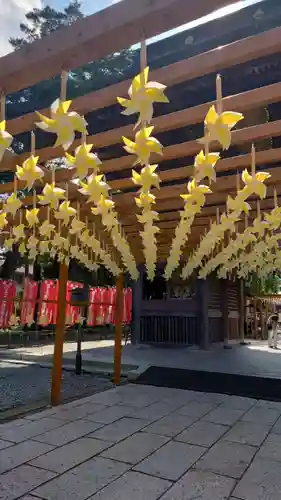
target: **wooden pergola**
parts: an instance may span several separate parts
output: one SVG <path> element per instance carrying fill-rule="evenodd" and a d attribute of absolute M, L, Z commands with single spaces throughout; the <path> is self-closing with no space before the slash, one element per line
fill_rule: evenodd
<path fill-rule="evenodd" d="M 190 3 L 185 0 L 124 0 L 106 9 L 2 58 L 0 66 L 0 88 L 7 95 L 102 57 L 198 18 L 229 4 L 231 0 L 197 0 L 191 10 Z M 151 72 L 150 79 L 171 86 L 255 59 L 281 52 L 281 27 L 271 30 L 178 62 Z M 193 172 L 193 164 L 161 171 L 161 162 L 195 155 L 202 149 L 196 140 L 164 147 L 163 156 L 154 158 L 159 163 L 161 190 L 151 190 L 156 197 L 155 211 L 159 212 L 158 252 L 157 256 L 159 263 L 167 259 L 183 202 L 180 194 L 186 191 L 186 184 Z M 134 185 L 130 175 L 124 177 L 123 172 L 131 169 L 133 161 L 125 152 L 121 157 L 108 159 L 102 162 L 102 173 L 120 173 L 120 177 L 110 182 L 110 186 L 121 226 L 137 264 L 144 263 L 140 233 L 142 227 L 135 216 L 138 211 L 135 202 Z M 218 208 L 224 212 L 227 195 L 237 192 L 237 173 L 251 165 L 251 154 L 245 154 L 220 160 L 215 168 L 219 175 L 200 214 L 195 217 L 188 243 L 182 255 L 185 259 L 199 242 L 202 234 L 210 228 L 210 220 L 216 220 Z M 60 394 L 66 299 L 67 265 L 60 265 L 59 309 L 56 331 L 52 393 L 52 404 L 59 404 Z M 224 108 L 245 113 L 255 108 L 272 104 L 281 100 L 281 82 L 223 98 Z M 117 96 L 126 96 L 130 81 L 123 81 L 73 100 L 71 109 L 82 114 L 115 104 Z M 153 118 L 155 134 L 203 122 L 211 102 Z M 274 165 L 281 160 L 281 148 L 256 152 L 257 170 L 264 165 L 271 176 L 267 183 L 267 197 L 259 203 L 261 211 L 273 209 L 274 187 L 280 197 L 281 168 Z M 237 129 L 232 135 L 232 145 L 249 144 L 281 135 L 281 120 Z M 91 222 L 94 218 L 73 180 L 73 171 L 62 169 L 55 173 L 55 185 L 68 186 L 68 199 L 80 203 L 81 217 Z M 134 138 L 133 125 L 120 127 L 87 137 L 87 142 L 102 150 L 99 156 L 103 159 L 102 148 L 122 143 L 122 136 Z M 119 275 L 117 282 L 115 380 L 118 384 L 120 375 L 123 277 Z M 7 131 L 13 135 L 33 130 L 37 118 L 34 112 L 7 121 Z M 15 155 L 6 152 L 0 166 L 1 171 L 14 171 L 30 154 Z M 95 218 L 96 230 L 105 249 L 120 262 L 120 258 L 109 235 Z M 63 148 L 47 147 L 35 151 L 40 163 L 64 156 Z M 14 189 L 14 183 L 0 184 L 0 193 L 11 193 Z M 257 214 L 255 195 L 250 200 L 251 209 L 249 221 Z M 52 173 L 44 167 L 44 182 L 51 182 Z M 24 206 L 32 206 L 33 198 L 29 196 L 24 199 Z M 80 144 L 79 138 L 71 145 L 70 153 Z M 46 217 L 46 212 L 42 208 L 39 215 L 43 221 Z M 49 110 L 43 109 L 41 113 L 48 116 Z M 242 221 L 237 229 L 245 226 Z M 24 186 L 19 181 L 18 189 Z M 35 186 L 40 190 L 40 182 Z"/>

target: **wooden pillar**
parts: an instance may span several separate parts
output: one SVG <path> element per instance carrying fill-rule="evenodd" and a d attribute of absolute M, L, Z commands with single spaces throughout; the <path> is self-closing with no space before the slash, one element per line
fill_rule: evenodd
<path fill-rule="evenodd" d="M 198 280 L 198 297 L 199 303 L 198 318 L 198 322 L 200 334 L 200 347 L 203 349 L 208 349 L 210 345 L 210 339 L 209 318 L 208 313 L 209 295 L 208 291 L 209 283 L 207 280 Z"/>
<path fill-rule="evenodd" d="M 139 278 L 137 281 L 133 281 L 132 288 L 132 336 L 131 341 L 133 345 L 139 344 L 140 340 L 140 331 L 141 311 L 143 296 L 142 298 L 143 284 L 143 267 L 139 271 Z"/>
<path fill-rule="evenodd" d="M 245 290 L 244 283 L 243 279 L 239 279 L 239 317 L 240 343 L 241 345 L 245 345 L 248 343 L 246 342 L 245 341 Z"/>
<path fill-rule="evenodd" d="M 121 363 L 122 341 L 122 326 L 123 312 L 124 300 L 123 296 L 124 280 L 123 274 L 120 274 L 116 280 L 116 302 L 115 325 L 115 336 L 114 359 L 114 384 L 120 384 L 121 368 Z"/>
<path fill-rule="evenodd" d="M 257 300 L 254 296 L 253 302 L 253 306 L 254 322 L 254 338 L 257 338 L 258 333 L 258 329 L 257 314 Z"/>
<path fill-rule="evenodd" d="M 66 310 L 67 303 L 66 302 L 67 285 L 68 275 L 68 266 L 63 263 L 60 263 L 59 281 L 58 298 L 57 315 L 56 322 L 55 339 L 53 365 L 51 395 L 51 404 L 55 406 L 61 403 L 61 388 L 62 372 L 63 350 L 64 336 L 65 332 Z"/>
<path fill-rule="evenodd" d="M 227 349 L 231 349 L 231 345 L 229 343 L 229 336 L 230 338 L 229 331 L 229 319 L 228 298 L 228 280 L 224 279 L 220 281 L 222 281 L 221 292 L 222 315 L 223 339 L 224 337 L 224 348 Z"/>

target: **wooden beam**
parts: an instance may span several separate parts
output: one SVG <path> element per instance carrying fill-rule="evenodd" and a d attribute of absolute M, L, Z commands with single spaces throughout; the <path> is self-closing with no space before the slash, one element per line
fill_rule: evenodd
<path fill-rule="evenodd" d="M 60 266 L 59 282 L 57 311 L 56 326 L 54 350 L 52 379 L 51 396 L 51 404 L 54 406 L 59 405 L 61 401 L 61 390 L 62 372 L 63 350 L 64 337 L 65 333 L 66 315 L 66 297 L 68 274 L 68 268 L 65 264 L 61 263 Z"/>
<path fill-rule="evenodd" d="M 124 299 L 123 295 L 124 283 L 124 278 L 122 274 L 117 277 L 116 282 L 116 301 L 115 324 L 115 336 L 114 359 L 114 382 L 116 385 L 120 385 L 121 371 L 121 366 L 122 344 L 122 323 L 123 315 Z"/>
<path fill-rule="evenodd" d="M 161 33 L 203 16 L 214 10 L 229 4 L 229 0 L 198 0 L 191 9 L 189 4 L 184 0 L 124 0 L 120 2 L 81 20 L 69 27 L 61 28 L 54 33 L 1 58 L 0 73 L 0 88 L 7 94 L 30 86 L 38 82 L 60 74 L 62 70 L 69 70 L 81 66 L 90 61 L 94 61 L 140 41 Z"/>
<path fill-rule="evenodd" d="M 153 81 L 158 81 L 168 86 L 172 86 L 205 75 L 249 61 L 272 54 L 280 52 L 281 48 L 281 28 L 274 28 L 263 33 L 255 35 L 189 58 L 150 72 L 150 76 Z M 80 97 L 73 100 L 72 109 L 81 114 L 85 114 L 94 110 L 109 106 L 116 103 L 116 97 L 126 95 L 131 82 L 129 79 Z M 27 131 L 32 129 L 37 118 L 35 113 L 29 113 L 8 121 L 7 130 L 13 135 Z M 95 143 L 100 147 L 119 142 L 122 133 L 118 136 L 116 130 L 109 130 L 108 132 L 97 134 Z M 161 116 L 154 120 L 154 124 L 159 131 L 169 130 L 169 120 L 167 115 L 163 121 Z M 185 117 L 185 110 L 177 113 L 178 127 L 189 124 Z M 273 94 L 279 83 L 268 86 L 268 99 Z M 239 109 L 242 111 L 247 109 L 248 98 L 245 98 L 244 103 L 245 107 Z M 124 127 L 125 131 L 123 135 L 131 133 L 131 127 Z M 208 104 L 204 104 L 200 106 L 203 113 Z M 274 101 L 261 101 L 261 106 Z M 249 97 L 255 91 L 250 91 L 239 95 L 248 94 Z M 48 114 L 49 108 L 40 111 L 44 114 Z M 262 93 L 264 89 L 255 89 Z"/>

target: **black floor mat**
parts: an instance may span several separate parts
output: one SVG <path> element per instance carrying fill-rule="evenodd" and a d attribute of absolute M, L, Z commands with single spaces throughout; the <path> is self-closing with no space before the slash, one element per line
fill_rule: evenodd
<path fill-rule="evenodd" d="M 281 379 L 268 378 L 213 372 L 189 370 L 173 368 L 151 366 L 142 374 L 138 378 L 135 382 L 148 385 L 163 387 L 183 389 L 220 393 L 268 400 L 281 401 Z"/>

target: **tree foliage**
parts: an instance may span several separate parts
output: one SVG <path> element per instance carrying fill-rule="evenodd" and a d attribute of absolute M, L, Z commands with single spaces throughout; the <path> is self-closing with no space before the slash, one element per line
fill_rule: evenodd
<path fill-rule="evenodd" d="M 264 279 L 259 278 L 256 273 L 252 273 L 250 277 L 246 281 L 246 288 L 248 293 L 253 296 L 266 295 L 274 294 L 278 294 L 280 290 L 280 279 L 276 274 L 272 273 L 270 274 Z"/>

